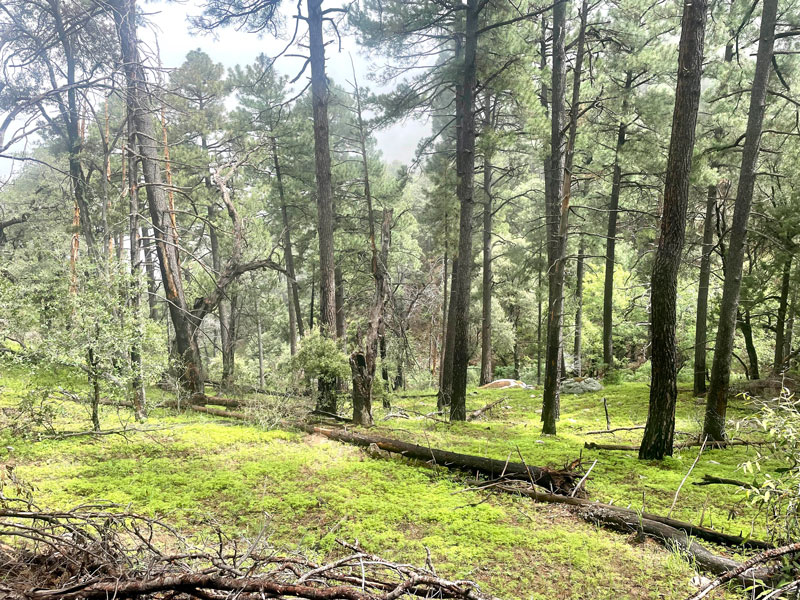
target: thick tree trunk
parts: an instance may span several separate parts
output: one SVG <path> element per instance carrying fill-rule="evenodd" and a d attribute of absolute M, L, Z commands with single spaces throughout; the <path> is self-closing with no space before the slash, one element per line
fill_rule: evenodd
<path fill-rule="evenodd" d="M 791 276 L 792 256 L 790 255 L 785 261 L 783 267 L 781 289 L 776 321 L 776 336 L 773 366 L 773 370 L 776 374 L 781 373 L 784 369 L 784 351 L 788 308 Z"/>
<path fill-rule="evenodd" d="M 708 302 L 713 246 L 714 216 L 716 209 L 717 187 L 709 184 L 707 191 L 706 210 L 704 220 L 702 253 L 700 268 L 696 315 L 694 358 L 694 375 L 693 392 L 696 397 L 703 394 L 707 391 L 706 384 L 707 369 L 706 365 L 708 316 Z"/>
<path fill-rule="evenodd" d="M 145 183 L 150 216 L 155 233 L 156 245 L 164 291 L 174 329 L 176 346 L 182 362 L 181 384 L 192 394 L 203 393 L 203 371 L 201 355 L 194 333 L 194 328 L 184 294 L 178 247 L 160 171 L 160 161 L 155 143 L 155 135 L 149 107 L 147 84 L 143 67 L 138 54 L 135 18 L 135 0 L 114 0 L 112 4 L 115 20 L 120 37 L 123 68 L 131 96 L 133 120 L 137 135 L 138 147 Z"/>
<path fill-rule="evenodd" d="M 551 141 L 551 164 L 553 171 L 551 182 L 552 199 L 550 206 L 548 257 L 549 282 L 546 356 L 542 414 L 543 434 L 556 434 L 556 422 L 560 414 L 560 381 L 563 374 L 563 320 L 564 284 L 566 261 L 568 226 L 574 148 L 577 131 L 577 122 L 580 109 L 579 105 L 588 3 L 584 0 L 581 10 L 577 51 L 573 73 L 572 101 L 569 116 L 568 137 L 564 139 L 562 125 L 566 72 L 566 60 L 564 43 L 566 22 L 566 3 L 557 4 L 553 10 L 553 55 Z"/>
<path fill-rule="evenodd" d="M 583 300 L 584 259 L 584 253 L 585 249 L 582 235 L 580 241 L 576 277 L 576 285 L 575 296 L 576 304 L 574 346 L 573 350 L 574 358 L 574 365 L 573 367 L 575 376 L 582 377 L 582 362 L 581 358 L 582 350 L 582 322 Z"/>
<path fill-rule="evenodd" d="M 675 334 L 676 324 L 677 278 L 684 245 L 691 165 L 700 95 L 707 5 L 706 0 L 684 0 L 676 93 L 671 137 L 665 179 L 664 202 L 659 241 L 654 261 L 651 283 L 651 330 L 652 342 L 651 357 L 652 371 L 648 418 L 639 454 L 639 459 L 661 459 L 667 455 L 672 456 L 677 392 L 677 352 Z"/>
<path fill-rule="evenodd" d="M 454 268 L 455 278 L 453 284 L 455 289 L 454 302 L 451 306 L 450 317 L 454 325 L 454 340 L 452 376 L 452 393 L 450 407 L 450 419 L 454 421 L 466 420 L 466 399 L 467 371 L 469 360 L 469 310 L 472 273 L 472 218 L 474 201 L 475 125 L 474 107 L 477 82 L 476 75 L 476 62 L 480 5 L 479 0 L 466 0 L 465 12 L 464 58 L 461 87 L 456 99 L 456 122 L 461 141 L 457 154 L 457 166 L 458 176 L 457 195 L 460 207 L 458 265 Z"/>
<path fill-rule="evenodd" d="M 313 120 L 314 125 L 315 161 L 319 247 L 320 309 L 320 326 L 326 335 L 333 337 L 336 335 L 336 303 L 335 280 L 333 196 L 331 180 L 331 160 L 329 138 L 328 104 L 329 96 L 328 81 L 325 70 L 325 54 L 323 32 L 322 0 L 307 0 Z M 336 413 L 336 399 L 333 382 L 320 382 L 318 409 Z"/>
<path fill-rule="evenodd" d="M 492 220 L 493 212 L 492 189 L 492 149 L 487 146 L 484 150 L 483 173 L 483 194 L 484 198 L 483 215 L 483 261 L 481 343 L 481 367 L 479 384 L 484 385 L 493 381 L 492 356 L 492 295 L 493 291 L 492 256 Z M 491 94 L 487 92 L 485 102 L 484 132 L 488 134 L 492 124 L 492 99 Z"/>
<path fill-rule="evenodd" d="M 444 352 L 441 367 L 441 380 L 440 387 L 437 397 L 437 406 L 440 411 L 451 405 L 453 374 L 453 356 L 455 345 L 455 326 L 451 310 L 448 310 L 444 343 Z M 457 256 L 452 259 L 452 265 L 451 282 L 449 300 L 449 306 L 453 307 L 455 302 L 456 290 L 456 282 L 459 260 Z"/>
<path fill-rule="evenodd" d="M 623 91 L 624 96 L 622 104 L 621 118 L 617 132 L 611 191 L 609 199 L 604 281 L 603 312 L 603 333 L 602 331 L 604 369 L 609 372 L 614 370 L 613 323 L 613 307 L 615 254 L 619 204 L 621 189 L 621 180 L 622 172 L 620 162 L 620 155 L 626 140 L 627 123 L 626 118 L 629 102 L 628 96 L 632 83 L 632 72 L 628 70 Z"/>
<path fill-rule="evenodd" d="M 730 375 L 730 367 L 733 348 L 748 222 L 752 201 L 765 107 L 767 86 L 770 72 L 775 33 L 778 0 L 764 0 L 763 4 L 755 72 L 751 93 L 747 125 L 729 243 L 726 253 L 726 265 L 719 321 L 704 423 L 704 434 L 713 440 L 725 440 L 725 423 Z"/>

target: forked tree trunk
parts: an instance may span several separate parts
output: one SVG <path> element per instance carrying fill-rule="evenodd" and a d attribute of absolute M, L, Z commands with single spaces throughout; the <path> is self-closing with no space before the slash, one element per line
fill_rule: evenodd
<path fill-rule="evenodd" d="M 190 394 L 202 394 L 204 378 L 201 355 L 194 334 L 194 327 L 185 298 L 178 254 L 178 241 L 175 236 L 160 170 L 160 159 L 156 143 L 145 73 L 139 57 L 137 45 L 135 0 L 113 0 L 111 5 L 120 39 L 123 68 L 129 90 L 129 109 L 132 114 L 146 189 L 149 211 L 155 234 L 156 246 L 164 291 L 174 329 L 176 348 L 182 362 L 181 383 Z"/>
<path fill-rule="evenodd" d="M 703 232 L 702 252 L 699 277 L 695 331 L 693 392 L 696 397 L 703 394 L 707 391 L 706 384 L 707 368 L 706 363 L 708 319 L 708 302 L 713 246 L 714 216 L 716 209 L 717 187 L 709 184 L 707 191 L 707 198 Z"/>
<path fill-rule="evenodd" d="M 752 380 L 760 379 L 760 375 L 759 360 L 753 338 L 750 308 L 746 307 L 742 310 L 737 310 L 737 321 L 745 342 L 745 346 L 748 358 L 749 368 L 747 372 L 747 377 Z"/>
<path fill-rule="evenodd" d="M 648 418 L 639 454 L 639 459 L 660 459 L 673 453 L 673 445 L 677 388 L 676 310 L 678 271 L 681 263 L 685 234 L 690 175 L 697 117 L 700 97 L 707 4 L 706 0 L 684 0 L 673 123 L 667 164 L 660 234 L 651 278 L 651 383 Z"/>
<path fill-rule="evenodd" d="M 703 432 L 712 440 L 725 440 L 725 424 L 731 362 L 733 347 L 748 223 L 754 188 L 766 100 L 767 86 L 772 62 L 778 0 L 764 0 L 763 4 L 755 72 L 751 93 L 747 125 L 729 243 L 726 253 L 726 265 L 719 321 Z"/>
<path fill-rule="evenodd" d="M 624 97 L 622 103 L 621 118 L 617 131 L 611 191 L 609 199 L 604 281 L 603 312 L 603 333 L 602 331 L 604 369 L 609 372 L 614 370 L 613 325 L 613 307 L 615 258 L 616 240 L 622 172 L 620 162 L 620 155 L 626 140 L 627 125 L 626 118 L 629 102 L 628 94 L 632 84 L 632 71 L 627 71 L 626 80 L 623 90 Z"/>
<path fill-rule="evenodd" d="M 567 139 L 563 140 L 562 125 L 566 70 L 566 60 L 564 43 L 566 22 L 566 3 L 560 3 L 553 8 L 553 75 L 552 82 L 553 94 L 551 128 L 551 165 L 553 169 L 551 184 L 552 197 L 550 215 L 553 222 L 549 232 L 551 236 L 548 246 L 549 272 L 549 304 L 547 326 L 547 339 L 542 416 L 543 434 L 556 434 L 556 420 L 560 414 L 560 379 L 564 372 L 563 337 L 563 310 L 569 210 L 570 206 L 573 157 L 580 107 L 579 103 L 588 5 L 586 0 L 582 4 L 576 57 L 573 73 L 573 86 Z"/>
<path fill-rule="evenodd" d="M 336 313 L 333 204 L 333 196 L 331 180 L 331 160 L 329 138 L 328 104 L 329 96 L 328 81 L 325 70 L 325 52 L 323 36 L 323 21 L 322 0 L 307 0 L 311 75 L 312 106 L 314 129 L 314 143 L 319 246 L 320 310 L 320 326 L 326 336 L 336 337 Z M 335 414 L 337 406 L 335 391 L 335 383 L 321 380 L 319 388 L 318 409 Z"/>

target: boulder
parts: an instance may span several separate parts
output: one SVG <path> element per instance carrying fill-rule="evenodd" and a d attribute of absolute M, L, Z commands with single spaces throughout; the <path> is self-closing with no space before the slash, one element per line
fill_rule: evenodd
<path fill-rule="evenodd" d="M 531 389 L 532 387 L 519 380 L 507 379 L 499 379 L 487 384 L 481 386 L 481 389 L 499 389 L 514 388 Z"/>
<path fill-rule="evenodd" d="M 603 389 L 602 384 L 597 380 L 590 377 L 584 378 L 575 378 L 564 380 L 561 385 L 561 393 L 570 394 L 580 394 L 599 391 Z"/>

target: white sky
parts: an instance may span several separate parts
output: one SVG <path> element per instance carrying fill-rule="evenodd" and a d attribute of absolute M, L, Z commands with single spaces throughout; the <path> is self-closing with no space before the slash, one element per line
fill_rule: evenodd
<path fill-rule="evenodd" d="M 156 32 L 162 64 L 165 68 L 175 68 L 181 65 L 189 51 L 199 48 L 206 52 L 213 61 L 222 63 L 226 68 L 253 63 L 258 55 L 262 53 L 273 56 L 283 50 L 290 34 L 289 28 L 294 26 L 293 14 L 296 9 L 296 2 L 282 2 L 281 12 L 285 15 L 287 39 L 277 39 L 269 35 L 261 36 L 243 31 L 237 31 L 231 27 L 220 29 L 214 34 L 194 34 L 186 18 L 201 13 L 198 0 L 187 0 L 183 2 L 167 2 L 160 0 L 142 5 L 142 10 L 148 14 L 148 18 Z M 369 87 L 374 91 L 386 91 L 370 81 L 368 75 L 380 66 L 380 62 L 367 57 L 361 50 L 353 36 L 348 34 L 340 26 L 342 50 L 335 41 L 326 47 L 327 69 L 328 77 L 347 88 L 346 82 L 352 80 L 352 68 L 350 59 L 352 55 L 360 85 Z M 410 120 L 376 132 L 378 146 L 387 162 L 399 161 L 407 164 L 413 157 L 417 144 L 422 137 L 430 133 L 430 124 Z M 302 59 L 283 56 L 276 63 L 276 70 L 292 78 L 297 74 L 303 63 Z M 145 43 L 154 44 L 152 34 L 140 29 L 140 36 Z M 297 37 L 306 35 L 305 23 L 301 23 Z M 299 54 L 303 49 L 292 49 L 287 54 Z M 300 82 L 294 86 L 298 87 L 305 82 Z M 310 74 L 309 68 L 304 77 Z"/>

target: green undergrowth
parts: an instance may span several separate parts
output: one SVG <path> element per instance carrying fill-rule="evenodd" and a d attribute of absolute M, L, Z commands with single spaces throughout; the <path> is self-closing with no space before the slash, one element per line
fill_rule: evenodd
<path fill-rule="evenodd" d="M 12 407 L 46 397 L 53 423 L 59 431 L 77 431 L 89 428 L 87 408 L 52 391 L 61 388 L 82 393 L 86 384 L 81 374 L 45 369 L 34 371 L 0 362 L 0 406 L 7 408 L 0 439 L 1 462 L 14 464 L 19 477 L 35 486 L 34 498 L 41 507 L 64 508 L 100 500 L 114 502 L 133 511 L 164 518 L 189 535 L 204 536 L 213 520 L 234 534 L 255 535 L 265 524 L 272 544 L 286 551 L 298 550 L 322 560 L 340 552 L 335 539 L 357 540 L 365 549 L 393 560 L 423 564 L 427 547 L 440 575 L 474 579 L 502 598 L 550 599 L 683 598 L 691 591 L 692 568 L 686 560 L 652 542 L 639 543 L 629 536 L 594 528 L 560 506 L 536 504 L 527 499 L 467 490 L 453 475 L 400 458 L 376 459 L 357 448 L 290 431 L 270 430 L 203 414 L 156 410 L 138 433 L 35 441 L 14 435 L 7 421 Z M 508 398 L 479 421 L 448 426 L 428 419 L 382 419 L 387 411 L 376 406 L 376 432 L 423 444 L 502 459 L 522 455 L 529 464 L 561 466 L 581 456 L 587 465 L 597 459 L 588 487 L 591 498 L 640 509 L 665 514 L 698 449 L 685 450 L 663 463 L 641 463 L 633 453 L 581 450 L 586 431 L 606 426 L 601 397 L 607 397 L 613 427 L 644 423 L 648 388 L 638 384 L 622 384 L 591 395 L 564 397 L 558 437 L 540 437 L 538 390 L 484 391 L 468 396 L 471 411 L 499 398 Z M 742 477 L 735 469 L 753 450 L 706 451 L 682 491 L 672 516 L 696 522 L 700 520 L 730 532 L 749 531 L 752 516 L 736 488 L 691 486 L 703 473 Z M 701 407 L 684 393 L 679 404 L 678 430 L 696 431 Z M 128 411 L 102 406 L 102 429 L 133 426 Z M 422 412 L 434 411 L 435 398 L 393 398 L 394 406 Z M 599 441 L 637 442 L 642 432 L 590 437 Z M 739 590 L 720 590 L 716 597 L 740 598 Z"/>

